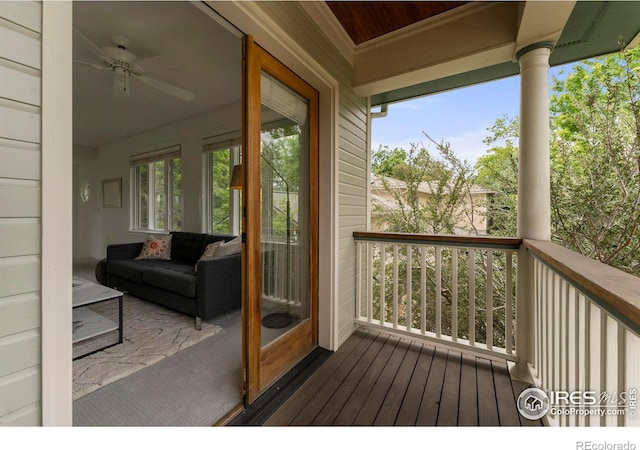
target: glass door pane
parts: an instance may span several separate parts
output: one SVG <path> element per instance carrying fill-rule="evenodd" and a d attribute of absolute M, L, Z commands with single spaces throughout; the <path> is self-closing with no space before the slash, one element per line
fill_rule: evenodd
<path fill-rule="evenodd" d="M 308 226 L 309 216 L 309 195 L 306 179 L 300 175 L 308 173 L 308 101 L 268 74 L 261 72 L 261 212 L 262 272 L 262 326 L 261 343 L 265 346 L 309 317 L 308 279 L 309 275 Z"/>

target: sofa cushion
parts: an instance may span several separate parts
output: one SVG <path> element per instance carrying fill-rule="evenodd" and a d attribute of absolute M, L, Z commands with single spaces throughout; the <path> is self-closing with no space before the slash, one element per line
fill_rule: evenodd
<path fill-rule="evenodd" d="M 145 270 L 142 277 L 144 283 L 155 287 L 179 294 L 186 297 L 195 298 L 197 291 L 196 287 L 197 279 L 195 274 L 193 265 L 180 264 L 175 262 L 173 264 L 162 267 L 156 267 L 152 269 Z"/>
<path fill-rule="evenodd" d="M 201 233 L 183 232 L 172 232 L 171 259 L 185 262 L 190 264 L 193 266 L 202 254 L 203 244 L 205 235 Z"/>
<path fill-rule="evenodd" d="M 108 274 L 129 280 L 138 283 L 142 283 L 142 276 L 147 266 L 146 261 L 154 261 L 152 260 L 112 260 L 107 262 L 106 270 Z"/>

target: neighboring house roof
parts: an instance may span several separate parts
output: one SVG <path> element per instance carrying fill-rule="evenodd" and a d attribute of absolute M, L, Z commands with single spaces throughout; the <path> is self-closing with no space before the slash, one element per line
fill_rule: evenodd
<path fill-rule="evenodd" d="M 381 177 L 373 174 L 371 178 L 370 201 L 375 206 L 379 206 L 386 210 L 396 210 L 401 207 L 391 193 L 385 187 L 383 181 L 385 181 L 390 190 L 400 190 L 407 189 L 407 183 L 403 181 L 388 177 Z M 460 217 L 455 227 L 454 234 L 459 235 L 473 235 L 486 233 L 487 226 L 486 217 L 482 212 L 475 219 L 467 217 Z M 419 183 L 418 190 L 424 197 L 433 194 L 428 182 Z M 493 191 L 474 185 L 471 189 L 471 195 L 487 195 L 493 193 Z M 379 211 L 373 209 L 371 218 L 384 228 L 384 224 L 380 220 Z M 485 211 L 486 205 L 482 203 L 477 205 L 478 212 Z M 404 211 L 409 211 L 412 207 L 405 203 L 403 207 Z M 473 224 L 469 223 L 472 219 Z"/>
<path fill-rule="evenodd" d="M 404 181 L 389 177 L 382 177 L 378 175 L 372 174 L 370 186 L 372 193 L 377 190 L 386 190 L 383 180 L 386 181 L 388 186 L 392 189 L 407 189 L 407 183 Z M 471 187 L 471 194 L 491 194 L 495 192 L 483 187 L 475 185 Z M 426 194 L 432 194 L 432 190 L 430 184 L 427 182 L 421 182 L 418 186 L 418 192 Z"/>

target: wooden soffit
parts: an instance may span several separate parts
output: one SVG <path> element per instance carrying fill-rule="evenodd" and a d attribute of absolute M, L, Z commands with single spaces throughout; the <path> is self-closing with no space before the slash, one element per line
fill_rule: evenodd
<path fill-rule="evenodd" d="M 340 23 L 355 45 L 360 44 L 418 22 L 438 15 L 467 4 L 469 2 L 423 2 L 383 1 L 356 2 L 348 1 L 327 1 L 327 5 Z"/>

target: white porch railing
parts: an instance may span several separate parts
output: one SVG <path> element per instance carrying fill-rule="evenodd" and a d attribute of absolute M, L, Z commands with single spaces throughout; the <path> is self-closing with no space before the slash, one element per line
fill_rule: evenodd
<path fill-rule="evenodd" d="M 277 303 L 288 304 L 291 306 L 300 306 L 300 301 L 302 294 L 299 290 L 307 285 L 300 282 L 302 277 L 299 270 L 302 266 L 302 257 L 300 244 L 296 241 L 287 245 L 285 238 L 278 238 L 274 237 L 262 242 L 263 265 L 262 292 L 263 298 Z"/>
<path fill-rule="evenodd" d="M 409 234 L 356 232 L 354 236 L 357 250 L 357 298 L 356 322 L 365 325 L 451 345 L 501 357 L 510 360 L 516 360 L 514 341 L 515 317 L 515 287 L 516 251 L 521 243 L 520 239 L 452 236 L 432 236 Z"/>
<path fill-rule="evenodd" d="M 640 279 L 551 243 L 525 240 L 524 245 L 533 257 L 535 351 L 532 371 L 536 385 L 546 392 L 559 391 L 580 392 L 591 391 L 597 398 L 596 405 L 587 400 L 573 406 L 574 400 L 558 402 L 585 411 L 605 411 L 605 415 L 587 414 L 553 414 L 554 407 L 547 416 L 550 424 L 564 426 L 639 426 L 637 391 L 640 387 Z"/>
<path fill-rule="evenodd" d="M 420 338 L 517 362 L 519 358 L 515 350 L 515 291 L 517 250 L 522 246 L 528 251 L 520 257 L 532 258 L 532 271 L 520 274 L 521 280 L 531 280 L 532 291 L 523 293 L 518 305 L 532 305 L 530 321 L 532 333 L 527 332 L 526 342 L 533 342 L 533 361 L 520 361 L 529 367 L 535 385 L 549 395 L 551 408 L 545 418 L 551 426 L 640 426 L 638 396 L 640 385 L 640 279 L 549 242 L 520 239 L 355 232 L 357 271 L 355 323 Z"/>

